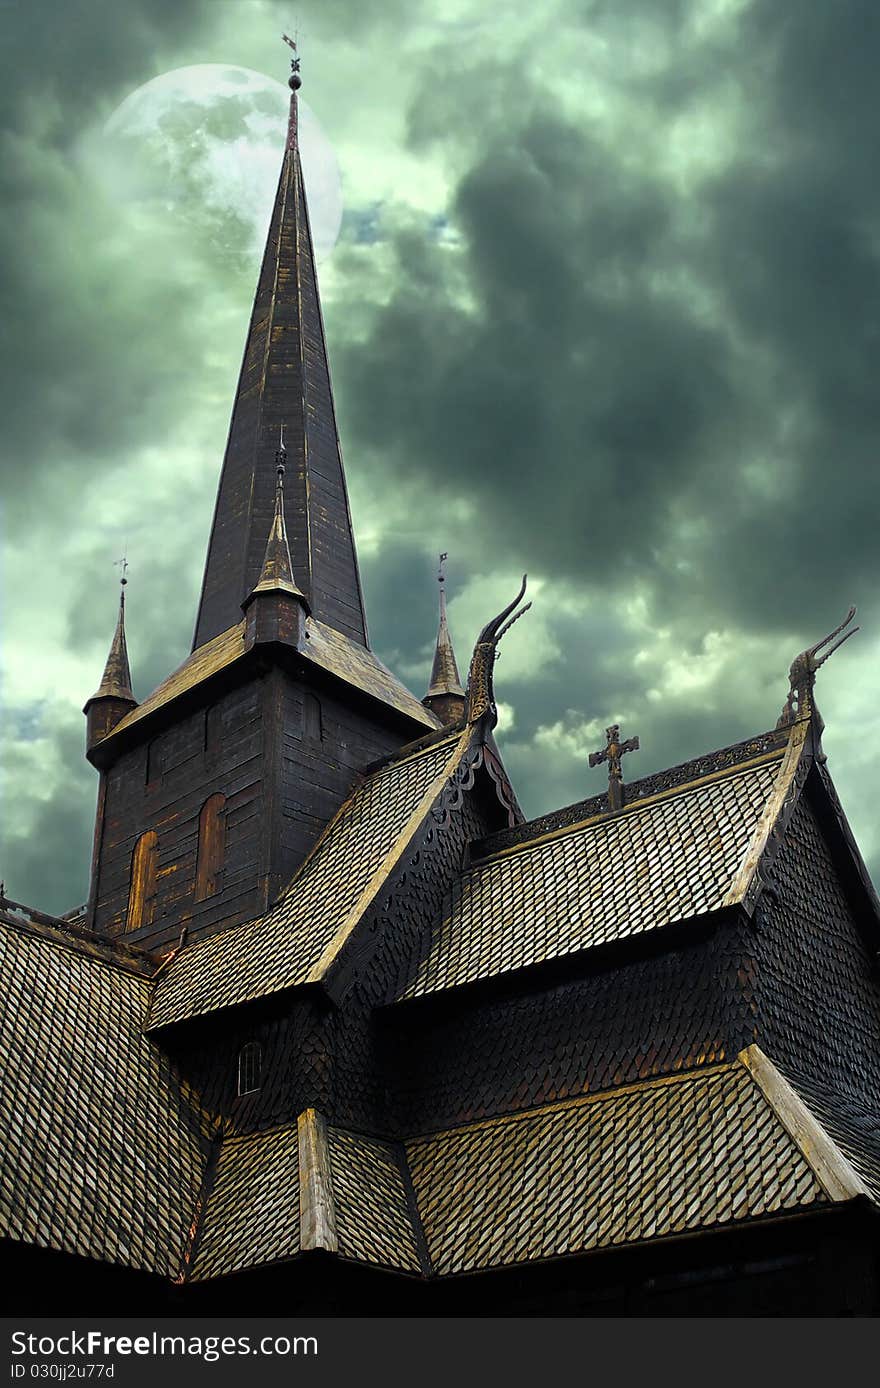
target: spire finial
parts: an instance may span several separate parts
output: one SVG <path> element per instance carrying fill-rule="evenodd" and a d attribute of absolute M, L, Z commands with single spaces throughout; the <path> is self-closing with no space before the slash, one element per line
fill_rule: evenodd
<path fill-rule="evenodd" d="M 292 91 L 296 91 L 301 87 L 302 83 L 300 72 L 300 61 L 297 44 L 298 30 L 296 30 L 294 39 L 285 34 L 281 35 L 283 40 L 293 51 L 293 56 L 291 59 L 291 74 L 288 80 L 288 84 Z"/>
<path fill-rule="evenodd" d="M 114 562 L 114 567 L 120 568 L 120 607 L 124 609 L 125 599 L 125 588 L 128 582 L 127 575 L 127 570 L 129 566 L 127 558 L 127 544 L 124 548 L 122 557 Z"/>
<path fill-rule="evenodd" d="M 447 552 L 442 552 L 439 557 L 438 578 L 440 597 L 440 608 L 441 622 L 444 622 L 446 618 L 446 563 L 448 556 Z"/>
<path fill-rule="evenodd" d="M 286 463 L 286 448 L 284 440 L 284 423 L 282 422 L 280 426 L 280 431 L 279 446 L 276 452 L 276 503 L 283 488 L 283 480 Z"/>

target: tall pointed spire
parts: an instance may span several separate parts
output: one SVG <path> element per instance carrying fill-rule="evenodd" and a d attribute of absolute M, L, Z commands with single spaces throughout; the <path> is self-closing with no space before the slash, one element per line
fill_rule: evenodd
<path fill-rule="evenodd" d="M 236 394 L 210 538 L 193 646 L 197 648 L 240 621 L 241 604 L 258 582 L 276 502 L 272 460 L 280 423 L 286 423 L 289 466 L 283 498 L 283 517 L 293 559 L 291 574 L 317 619 L 360 644 L 368 647 L 368 635 L 334 408 L 298 142 L 299 58 L 293 57 L 288 136 Z"/>
<path fill-rule="evenodd" d="M 111 731 L 116 725 L 137 703 L 131 688 L 131 677 L 125 632 L 125 588 L 127 580 L 124 567 L 120 590 L 120 602 L 117 623 L 101 682 L 97 690 L 87 701 L 83 709 L 87 719 L 87 749 L 91 748 Z"/>
<path fill-rule="evenodd" d="M 446 553 L 441 553 L 438 574 L 440 615 L 438 632 L 429 687 L 423 703 L 430 708 L 445 725 L 459 722 L 464 713 L 465 693 L 461 683 L 447 620 L 446 591 Z"/>

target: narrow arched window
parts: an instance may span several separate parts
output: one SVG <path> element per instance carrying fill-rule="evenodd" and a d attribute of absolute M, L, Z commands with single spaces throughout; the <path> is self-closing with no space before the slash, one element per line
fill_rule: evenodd
<path fill-rule="evenodd" d="M 162 779 L 162 751 L 159 739 L 153 739 L 148 745 L 146 751 L 146 783 L 148 787 L 155 785 Z"/>
<path fill-rule="evenodd" d="M 226 799 L 222 793 L 214 793 L 204 804 L 200 811 L 195 894 L 196 902 L 205 899 L 221 890 L 225 851 L 226 817 L 225 811 Z"/>
<path fill-rule="evenodd" d="M 204 717 L 204 752 L 207 760 L 217 757 L 221 744 L 221 733 L 222 711 L 220 705 L 213 705 L 206 709 Z"/>
<path fill-rule="evenodd" d="M 303 699 L 303 737 L 312 741 L 323 741 L 323 730 L 321 705 L 319 699 L 311 693 L 305 693 Z"/>
<path fill-rule="evenodd" d="M 238 1095 L 240 1096 L 257 1091 L 261 1088 L 262 1072 L 262 1046 L 257 1042 L 248 1042 L 241 1048 L 238 1058 Z"/>
<path fill-rule="evenodd" d="M 154 918 L 157 884 L 158 841 L 156 832 L 151 830 L 142 834 L 137 840 L 132 855 L 130 885 L 126 924 L 126 931 L 133 931 L 151 924 Z"/>

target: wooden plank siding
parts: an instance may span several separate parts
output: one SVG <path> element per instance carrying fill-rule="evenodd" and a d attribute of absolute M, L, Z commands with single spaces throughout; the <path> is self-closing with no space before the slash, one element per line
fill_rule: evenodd
<path fill-rule="evenodd" d="M 94 886 L 94 926 L 99 930 L 161 952 L 176 945 L 184 925 L 191 940 L 257 916 L 278 896 L 348 793 L 360 768 L 399 747 L 403 736 L 363 706 L 352 708 L 326 684 L 312 683 L 278 667 L 269 667 L 245 682 L 205 688 L 206 704 L 181 713 L 177 721 L 122 754 L 105 775 L 106 792 L 99 806 L 98 850 Z M 130 912 L 131 859 L 138 839 L 147 832 L 155 832 L 155 892 L 151 917 Z M 204 841 L 207 806 L 219 805 L 222 796 L 222 816 L 208 832 L 213 836 L 199 858 L 200 824 Z"/>

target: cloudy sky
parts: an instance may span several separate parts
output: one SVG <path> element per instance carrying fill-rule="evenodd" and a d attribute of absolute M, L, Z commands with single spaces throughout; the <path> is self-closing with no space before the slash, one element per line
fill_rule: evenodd
<path fill-rule="evenodd" d="M 288 56 L 279 36 L 299 20 L 305 97 L 338 160 L 344 211 L 340 238 L 319 269 L 337 402 L 374 647 L 420 695 L 426 684 L 435 624 L 437 550 L 448 549 L 452 633 L 464 668 L 477 630 L 529 574 L 533 609 L 507 638 L 495 680 L 503 715 L 498 739 L 528 815 L 598 792 L 604 776 L 585 764 L 612 719 L 642 738 L 630 779 L 773 726 L 786 692 L 789 661 L 858 603 L 862 630 L 821 673 L 819 690 L 830 769 L 876 879 L 880 852 L 872 795 L 880 766 L 878 513 L 880 188 L 875 74 L 880 66 L 880 10 L 873 0 L 787 6 L 772 0 L 540 0 L 528 7 L 463 0 L 303 0 L 296 9 L 270 0 L 53 0 L 31 6 L 1 2 L 3 368 L 1 418 L 3 476 L 4 844 L 0 866 L 11 896 L 57 911 L 85 899 L 97 776 L 84 760 L 82 703 L 98 684 L 116 613 L 115 560 L 128 547 L 129 639 L 136 693 L 141 698 L 188 654 L 211 513 L 272 186 L 280 163 L 279 90 L 221 80 L 209 101 L 173 78 L 132 99 L 151 80 L 189 65 L 240 66 L 284 83 Z"/>

